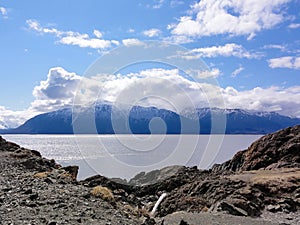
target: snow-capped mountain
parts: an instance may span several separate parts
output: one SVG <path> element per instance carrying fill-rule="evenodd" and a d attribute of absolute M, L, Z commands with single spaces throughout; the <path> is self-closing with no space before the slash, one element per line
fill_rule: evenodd
<path fill-rule="evenodd" d="M 187 108 L 180 112 L 180 115 L 191 119 L 195 119 L 199 118 L 200 119 L 212 114 L 216 115 L 221 114 L 230 115 L 228 114 L 235 115 L 243 115 L 264 117 L 268 117 L 277 115 L 281 116 L 283 116 L 279 114 L 274 112 L 269 112 L 253 111 L 249 111 L 241 109 L 231 109 L 211 108 L 197 108 L 193 109 L 189 108 Z"/>
<path fill-rule="evenodd" d="M 226 120 L 226 133 L 231 134 L 263 134 L 272 132 L 289 126 L 293 126 L 300 123 L 300 119 L 287 117 L 274 112 L 264 112 L 250 111 L 239 109 L 231 109 L 209 108 L 197 108 L 195 109 L 184 109 L 180 114 L 190 119 L 195 120 L 199 119 L 200 124 L 202 127 L 201 133 L 209 133 L 211 129 L 211 122 L 213 118 L 217 120 L 219 119 Z"/>
<path fill-rule="evenodd" d="M 117 108 L 109 104 L 98 104 L 89 108 L 80 107 L 77 109 L 72 109 L 68 108 L 52 112 L 41 114 L 30 119 L 16 129 L 8 129 L 0 131 L 3 133 L 21 133 L 60 134 L 85 133 L 92 133 L 109 134 L 120 133 L 125 134 L 129 133 L 142 134 L 159 133 L 178 134 L 183 133 L 187 134 L 194 133 L 206 134 L 215 133 L 222 133 L 224 130 L 212 129 L 212 121 L 214 121 L 214 126 L 225 122 L 225 131 L 228 134 L 260 134 L 269 133 L 290 126 L 300 124 L 300 118 L 292 118 L 272 112 L 254 112 L 238 109 L 203 108 L 191 109 L 185 109 L 180 114 L 164 109 L 160 109 L 153 107 L 132 106 L 127 112 L 123 109 Z M 200 125 L 198 130 L 188 129 L 197 123 Z M 152 122 L 154 118 L 159 118 L 160 121 L 153 126 Z M 164 124 L 160 123 L 163 119 Z"/>

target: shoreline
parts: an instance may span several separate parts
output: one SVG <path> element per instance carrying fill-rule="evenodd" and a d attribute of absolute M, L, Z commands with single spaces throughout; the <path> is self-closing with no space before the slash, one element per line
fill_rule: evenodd
<path fill-rule="evenodd" d="M 164 137 L 164 142 L 163 147 L 158 147 L 156 151 L 144 152 L 142 158 L 121 144 L 117 137 L 111 136 L 104 137 L 100 140 L 94 136 L 49 136 L 45 135 L 33 136 L 23 136 L 15 135 L 9 136 L 3 135 L 9 140 L 31 149 L 35 149 L 41 152 L 42 156 L 49 158 L 53 158 L 64 165 L 80 164 L 79 179 L 84 179 L 98 172 L 105 176 L 112 177 L 120 177 L 130 179 L 142 171 L 149 172 L 156 169 L 160 169 L 167 166 L 174 165 L 182 165 L 193 166 L 197 165 L 201 169 L 207 169 L 206 164 L 199 165 L 201 158 L 208 149 L 215 146 L 211 146 L 215 139 L 222 138 L 218 136 L 212 139 L 208 136 L 168 136 Z M 210 166 L 216 163 L 221 163 L 232 158 L 235 153 L 240 149 L 245 149 L 254 141 L 260 138 L 261 135 L 238 136 L 232 135 L 225 135 L 218 149 L 218 154 L 215 158 L 211 160 Z M 131 154 L 127 157 L 129 161 L 128 165 L 136 161 L 140 163 L 145 163 L 145 167 L 141 166 L 136 169 L 125 168 L 118 170 L 118 165 L 114 166 L 115 170 L 110 170 L 103 166 L 98 166 L 96 158 L 104 156 L 107 161 L 114 161 L 114 157 L 108 156 L 110 146 L 114 149 L 112 153 L 115 153 L 118 159 L 128 161 L 117 153 Z M 164 160 L 165 163 L 161 163 L 157 166 L 151 166 L 147 160 L 148 156 L 153 157 L 150 162 L 160 162 L 168 156 L 171 156 L 172 152 L 176 152 L 177 158 L 172 158 L 173 162 L 168 163 L 168 160 Z M 130 145 L 133 138 L 124 135 L 120 141 Z M 185 154 L 186 150 L 194 154 L 190 157 L 189 162 L 180 156 Z M 160 154 L 165 148 L 169 148 L 166 153 Z M 94 143 L 85 147 L 88 142 Z M 95 152 L 96 147 L 101 150 Z M 187 143 L 179 145 L 180 142 Z M 171 143 L 171 148 L 167 145 Z M 158 138 L 152 137 L 156 140 Z M 146 161 L 140 161 L 144 159 Z"/>
<path fill-rule="evenodd" d="M 261 137 L 246 150 L 238 153 L 230 160 L 222 164 L 216 165 L 211 170 L 198 170 L 197 168 L 177 167 L 175 173 L 172 167 L 139 174 L 129 182 L 125 183 L 98 175 L 86 179 L 82 181 L 77 181 L 78 166 L 62 167 L 53 160 L 42 158 L 39 152 L 23 148 L 0 138 L 0 166 L 2 170 L 0 180 L 0 203 L 0 216 L 4 224 L 21 224 L 27 222 L 39 224 L 165 224 L 173 223 L 180 224 L 182 220 L 187 224 L 196 224 L 201 221 L 208 224 L 215 224 L 210 221 L 221 221 L 225 223 L 232 220 L 231 224 L 278 224 L 299 224 L 300 192 L 299 184 L 300 176 L 299 147 L 300 132 L 300 125 Z M 150 213 L 162 193 L 168 193 L 161 202 L 153 218 Z M 96 187 L 105 187 L 108 191 L 108 197 L 103 197 L 103 191 L 92 194 Z M 274 154 L 272 159 L 261 157 L 270 154 Z"/>

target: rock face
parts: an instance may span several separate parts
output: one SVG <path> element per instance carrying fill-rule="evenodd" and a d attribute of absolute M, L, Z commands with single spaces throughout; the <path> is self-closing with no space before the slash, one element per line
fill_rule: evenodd
<path fill-rule="evenodd" d="M 51 160 L 42 158 L 39 152 L 23 148 L 16 144 L 8 142 L 0 137 L 0 217 L 4 224 L 14 223 L 57 224 L 164 224 L 170 223 L 175 224 L 224 224 L 231 220 L 230 224 L 258 224 L 282 224 L 300 224 L 300 130 L 300 126 L 294 126 L 265 136 L 255 142 L 246 150 L 238 152 L 232 159 L 209 170 L 200 171 L 195 167 L 189 168 L 181 166 L 169 167 L 147 173 L 140 173 L 128 182 L 120 179 L 109 179 L 100 175 L 94 176 L 79 182 L 75 179 L 78 171 L 77 166 L 62 167 Z M 92 190 L 101 189 L 110 193 L 111 202 L 104 198 L 95 197 Z M 167 194 L 154 213 L 155 219 L 149 217 L 150 213 L 160 196 Z M 273 222 L 256 219 L 249 219 L 249 217 L 273 219 Z M 178 216 L 179 210 L 183 214 L 179 221 Z M 224 217 L 224 213 L 233 215 Z M 208 216 L 206 223 L 202 219 Z M 2 219 L 1 215 L 6 215 Z"/>
<path fill-rule="evenodd" d="M 7 141 L 0 136 L 0 151 L 14 151 L 20 148 L 20 146 L 14 143 L 10 142 Z"/>
<path fill-rule="evenodd" d="M 300 126 L 295 126 L 270 134 L 264 136 L 255 142 L 246 150 L 239 152 L 230 160 L 220 165 L 216 165 L 213 167 L 213 171 L 234 171 L 232 172 L 241 171 L 245 171 L 263 169 L 280 168 L 295 167 L 300 168 Z"/>
<path fill-rule="evenodd" d="M 180 185 L 173 189 L 162 204 L 159 212 L 161 216 L 180 210 L 192 212 L 207 211 L 224 211 L 234 215 L 243 216 L 259 216 L 265 208 L 270 211 L 276 211 L 291 212 L 299 210 L 300 206 L 300 126 L 294 126 L 265 136 L 255 142 L 246 150 L 238 152 L 232 159 L 220 165 L 215 165 L 210 171 L 194 171 L 193 177 L 190 172 L 191 179 L 184 184 Z"/>

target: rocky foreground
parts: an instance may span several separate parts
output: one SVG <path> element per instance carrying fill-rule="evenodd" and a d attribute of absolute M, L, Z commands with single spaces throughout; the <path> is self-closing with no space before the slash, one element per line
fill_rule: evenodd
<path fill-rule="evenodd" d="M 128 182 L 109 179 L 100 175 L 94 176 L 82 181 L 76 181 L 78 166 L 62 167 L 53 160 L 42 158 L 39 152 L 23 148 L 16 144 L 8 142 L 0 137 L 0 224 L 146 224 L 198 224 L 300 224 L 300 126 L 295 126 L 265 136 L 256 141 L 246 150 L 238 152 L 231 160 L 219 165 L 215 165 L 209 170 L 202 170 L 178 166 L 169 167 L 147 173 L 141 173 Z M 154 212 L 153 207 L 160 197 L 162 201 Z"/>

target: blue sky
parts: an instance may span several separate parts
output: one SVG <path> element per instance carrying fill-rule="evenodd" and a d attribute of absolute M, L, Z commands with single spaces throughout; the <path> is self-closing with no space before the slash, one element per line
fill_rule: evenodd
<path fill-rule="evenodd" d="M 252 110 L 276 111 L 289 116 L 300 117 L 300 21 L 299 0 L 253 0 L 241 1 L 235 0 L 197 1 L 163 0 L 123 0 L 101 1 L 94 0 L 80 1 L 60 0 L 44 1 L 26 0 L 28 1 L 0 0 L 0 55 L 1 61 L 0 120 L 8 126 L 16 126 L 33 115 L 67 106 L 71 103 L 76 85 L 88 67 L 103 54 L 119 46 L 131 45 L 148 40 L 166 41 L 173 44 L 178 44 L 190 50 L 197 57 L 201 58 L 209 67 L 212 74 L 218 81 L 228 107 L 237 107 Z"/>

